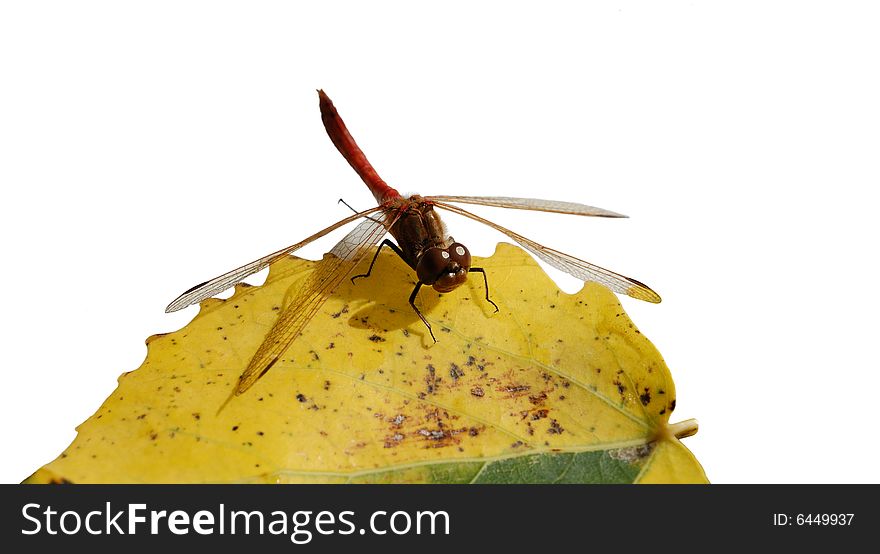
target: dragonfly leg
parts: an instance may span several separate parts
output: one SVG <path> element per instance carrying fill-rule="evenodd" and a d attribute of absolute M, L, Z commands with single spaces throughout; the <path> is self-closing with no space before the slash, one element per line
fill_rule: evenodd
<path fill-rule="evenodd" d="M 355 213 L 358 213 L 357 210 L 356 210 L 352 207 L 342 198 L 341 197 L 338 201 L 338 204 L 342 204 L 349 208 L 349 209 Z"/>
<path fill-rule="evenodd" d="M 349 205 L 344 199 L 340 198 L 337 202 L 344 205 L 354 212 L 355 213 L 359 213 L 359 212 Z M 365 216 L 365 218 L 375 222 L 377 223 L 381 223 L 381 221 L 369 216 Z"/>
<path fill-rule="evenodd" d="M 358 275 L 351 277 L 352 284 L 358 278 L 369 277 L 372 271 L 374 265 L 383 247 L 387 246 L 393 250 L 397 255 L 404 259 L 403 253 L 398 246 L 389 240 L 385 238 L 382 242 L 376 252 L 372 260 L 368 269 L 367 273 Z"/>
<path fill-rule="evenodd" d="M 410 296 L 409 301 L 410 305 L 420 318 L 427 327 L 431 336 L 436 344 L 437 340 L 433 333 L 431 325 L 429 323 L 418 308 L 416 306 L 414 302 L 421 287 L 423 283 L 422 282 L 418 282 L 415 287 Z"/>
<path fill-rule="evenodd" d="M 499 309 L 496 303 L 490 299 L 489 294 L 489 287 L 487 277 L 484 268 L 474 267 L 469 269 L 469 272 L 478 272 L 483 275 L 484 283 L 486 291 L 486 295 L 485 297 L 488 302 L 493 305 L 495 309 L 496 314 L 499 310 Z"/>

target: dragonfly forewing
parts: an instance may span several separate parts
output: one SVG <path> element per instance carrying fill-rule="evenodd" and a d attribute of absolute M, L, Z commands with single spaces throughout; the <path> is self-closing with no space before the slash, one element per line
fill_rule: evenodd
<path fill-rule="evenodd" d="M 464 216 L 489 226 L 505 234 L 537 257 L 550 265 L 579 279 L 587 281 L 594 281 L 600 283 L 617 293 L 622 294 L 641 300 L 653 303 L 659 303 L 661 299 L 659 295 L 643 283 L 542 245 L 517 233 L 456 206 L 434 201 L 436 206 Z"/>
<path fill-rule="evenodd" d="M 614 218 L 626 218 L 627 216 L 605 209 L 578 203 L 562 201 L 529 198 L 474 196 L 441 196 L 426 196 L 425 199 L 431 201 L 462 203 L 504 208 L 517 209 L 586 216 Z"/>
<path fill-rule="evenodd" d="M 384 237 L 396 216 L 395 211 L 380 211 L 364 220 L 334 246 L 332 250 L 316 263 L 315 268 L 296 293 L 288 305 L 283 308 L 276 322 L 267 334 L 240 378 L 235 391 L 236 396 L 244 393 L 272 367 L 299 335 L 332 293 L 370 251 Z"/>
<path fill-rule="evenodd" d="M 380 205 L 345 218 L 297 243 L 263 257 L 191 288 L 183 293 L 166 307 L 166 314 L 182 309 L 206 299 L 227 289 L 240 282 L 247 277 L 264 269 L 276 261 L 334 230 L 351 222 L 370 215 L 383 209 Z"/>

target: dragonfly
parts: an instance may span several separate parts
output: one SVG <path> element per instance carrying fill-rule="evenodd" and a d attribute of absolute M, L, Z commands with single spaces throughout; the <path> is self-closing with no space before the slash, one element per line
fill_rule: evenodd
<path fill-rule="evenodd" d="M 379 244 L 366 273 L 351 277 L 352 282 L 370 276 L 382 247 L 392 249 L 416 274 L 417 282 L 409 297 L 409 304 L 427 327 L 432 338 L 436 342 L 431 326 L 416 305 L 417 295 L 423 286 L 430 286 L 442 293 L 448 293 L 465 283 L 469 274 L 480 273 L 485 287 L 485 298 L 498 312 L 498 306 L 490 299 L 488 279 L 483 268 L 473 266 L 469 249 L 450 237 L 435 207 L 477 221 L 505 234 L 540 260 L 581 280 L 599 282 L 615 292 L 648 302 L 660 303 L 660 296 L 643 283 L 542 245 L 524 236 L 461 208 L 458 203 L 595 217 L 616 218 L 627 217 L 615 212 L 574 202 L 509 197 L 418 195 L 404 196 L 381 179 L 353 138 L 331 100 L 322 90 L 318 90 L 320 112 L 325 129 L 334 145 L 364 182 L 376 200 L 377 206 L 350 215 L 298 242 L 193 287 L 183 293 L 166 307 L 166 313 L 174 312 L 218 294 L 312 242 L 350 223 L 360 220 L 316 265 L 313 271 L 280 314 L 242 373 L 232 395 L 242 395 L 276 364 L 334 291 L 368 255 L 375 246 Z M 390 233 L 396 244 L 384 237 Z"/>

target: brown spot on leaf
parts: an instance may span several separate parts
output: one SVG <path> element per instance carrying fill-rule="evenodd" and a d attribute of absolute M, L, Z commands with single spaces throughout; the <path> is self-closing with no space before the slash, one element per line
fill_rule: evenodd
<path fill-rule="evenodd" d="M 538 410 L 534 410 L 532 413 L 531 418 L 533 421 L 545 418 L 548 416 L 549 410 L 547 409 L 540 409 Z"/>
<path fill-rule="evenodd" d="M 405 439 L 405 435 L 399 433 L 395 433 L 386 437 L 384 441 L 384 448 L 392 448 L 398 446 L 399 443 Z"/>
<path fill-rule="evenodd" d="M 426 367 L 427 373 L 425 377 L 426 391 L 427 394 L 433 394 L 438 386 L 442 379 L 436 376 L 436 370 L 432 364 L 428 364 Z"/>
<path fill-rule="evenodd" d="M 454 382 L 460 378 L 465 375 L 464 371 L 455 363 L 450 363 L 450 375 Z"/>
<path fill-rule="evenodd" d="M 531 387 L 530 385 L 506 384 L 508 385 L 502 385 L 496 388 L 497 391 L 504 393 L 507 395 L 505 398 L 510 399 L 526 396 Z"/>
<path fill-rule="evenodd" d="M 541 392 L 539 395 L 529 396 L 529 401 L 534 405 L 542 405 L 548 396 L 545 392 Z"/>

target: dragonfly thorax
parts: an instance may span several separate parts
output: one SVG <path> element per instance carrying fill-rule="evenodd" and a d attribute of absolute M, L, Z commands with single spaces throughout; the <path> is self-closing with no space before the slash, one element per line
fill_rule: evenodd
<path fill-rule="evenodd" d="M 446 248 L 434 247 L 426 249 L 418 261 L 416 271 L 420 282 L 431 286 L 440 293 L 450 292 L 465 282 L 471 265 L 471 256 L 467 248 L 459 243 L 453 243 Z"/>

